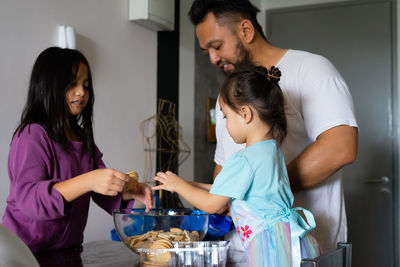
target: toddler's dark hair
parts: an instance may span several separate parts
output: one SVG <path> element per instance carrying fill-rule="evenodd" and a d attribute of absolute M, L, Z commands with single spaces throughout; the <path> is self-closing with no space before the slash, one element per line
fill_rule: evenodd
<path fill-rule="evenodd" d="M 220 92 L 220 96 L 225 104 L 229 106 L 233 110 L 238 112 L 240 106 L 245 105 L 249 105 L 255 109 L 260 119 L 271 127 L 270 131 L 275 139 L 281 144 L 287 133 L 287 124 L 284 109 L 284 99 L 282 91 L 278 84 L 281 74 L 278 68 L 272 67 L 270 71 L 261 66 L 256 66 L 249 64 L 239 64 L 231 74 L 227 77 L 222 86 Z"/>

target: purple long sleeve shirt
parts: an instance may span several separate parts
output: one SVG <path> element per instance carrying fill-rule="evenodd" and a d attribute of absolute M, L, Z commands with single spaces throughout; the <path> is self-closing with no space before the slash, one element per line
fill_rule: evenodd
<path fill-rule="evenodd" d="M 10 190 L 5 211 L 2 220 L 2 224 L 19 236 L 30 248 L 34 252 L 39 250 L 56 249 L 78 245 L 83 242 L 83 233 L 86 225 L 91 196 L 96 203 L 110 214 L 115 209 L 120 209 L 122 200 L 121 195 L 114 197 L 105 196 L 92 192 L 83 195 L 70 203 L 65 203 L 60 193 L 52 187 L 54 183 L 64 181 L 95 169 L 105 167 L 101 153 L 97 148 L 93 160 L 89 161 L 89 156 L 81 142 L 71 142 L 73 148 L 69 151 L 64 151 L 59 144 L 50 139 L 43 127 L 37 124 L 32 124 L 25 127 L 20 135 L 16 134 L 11 145 L 8 161 L 8 172 L 10 180 Z M 134 204 L 129 202 L 130 207 Z"/>

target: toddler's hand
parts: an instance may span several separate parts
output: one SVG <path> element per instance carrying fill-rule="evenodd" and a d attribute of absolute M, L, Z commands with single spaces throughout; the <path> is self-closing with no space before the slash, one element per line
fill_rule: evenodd
<path fill-rule="evenodd" d="M 147 212 L 152 208 L 153 198 L 152 192 L 150 187 L 147 184 L 143 183 L 138 183 L 130 190 L 128 190 L 123 193 L 123 200 L 126 200 L 135 199 L 145 204 L 146 208 L 146 212 Z"/>
<path fill-rule="evenodd" d="M 123 191 L 125 184 L 129 181 L 129 177 L 124 173 L 121 172 L 114 169 L 107 168 L 105 169 L 98 169 L 91 172 L 92 178 L 90 179 L 91 187 L 90 185 L 91 191 L 104 195 L 110 196 L 114 196 L 118 195 L 118 193 Z"/>
<path fill-rule="evenodd" d="M 183 181 L 185 181 L 184 180 L 172 172 L 168 171 L 166 172 L 158 172 L 156 176 L 153 179 L 160 182 L 161 184 L 157 186 L 152 187 L 153 190 L 162 190 L 160 189 L 166 190 L 171 192 L 175 192 L 177 185 Z"/>

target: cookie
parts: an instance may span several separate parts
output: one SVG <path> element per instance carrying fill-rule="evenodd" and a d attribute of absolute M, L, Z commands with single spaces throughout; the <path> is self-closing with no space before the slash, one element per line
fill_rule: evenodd
<path fill-rule="evenodd" d="M 132 172 L 128 172 L 127 174 L 129 177 L 130 178 L 126 186 L 126 190 L 129 191 L 130 191 L 135 187 L 138 182 L 138 173 L 134 171 L 130 171 Z"/>

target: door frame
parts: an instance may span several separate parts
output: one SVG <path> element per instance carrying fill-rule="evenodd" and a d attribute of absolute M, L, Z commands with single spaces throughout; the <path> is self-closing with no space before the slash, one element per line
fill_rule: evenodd
<path fill-rule="evenodd" d="M 392 132 L 393 138 L 392 142 L 394 147 L 392 159 L 393 177 L 392 181 L 393 185 L 393 239 L 394 249 L 393 254 L 394 266 L 400 266 L 400 198 L 399 194 L 400 190 L 399 172 L 400 160 L 399 154 L 400 150 L 400 143 L 399 139 L 400 129 L 400 113 L 399 105 L 400 101 L 400 83 L 398 71 L 400 70 L 400 41 L 397 39 L 400 38 L 400 7 L 399 0 L 357 0 L 353 1 L 349 1 L 304 5 L 293 7 L 285 7 L 269 9 L 265 11 L 266 26 L 265 28 L 267 40 L 271 33 L 271 24 L 270 15 L 273 14 L 280 13 L 284 9 L 285 13 L 298 11 L 323 9 L 337 7 L 362 5 L 379 2 L 389 2 L 391 6 L 392 18 L 391 27 L 392 41 L 391 51 L 392 57 L 391 63 L 392 75 L 391 87 L 392 101 Z"/>

